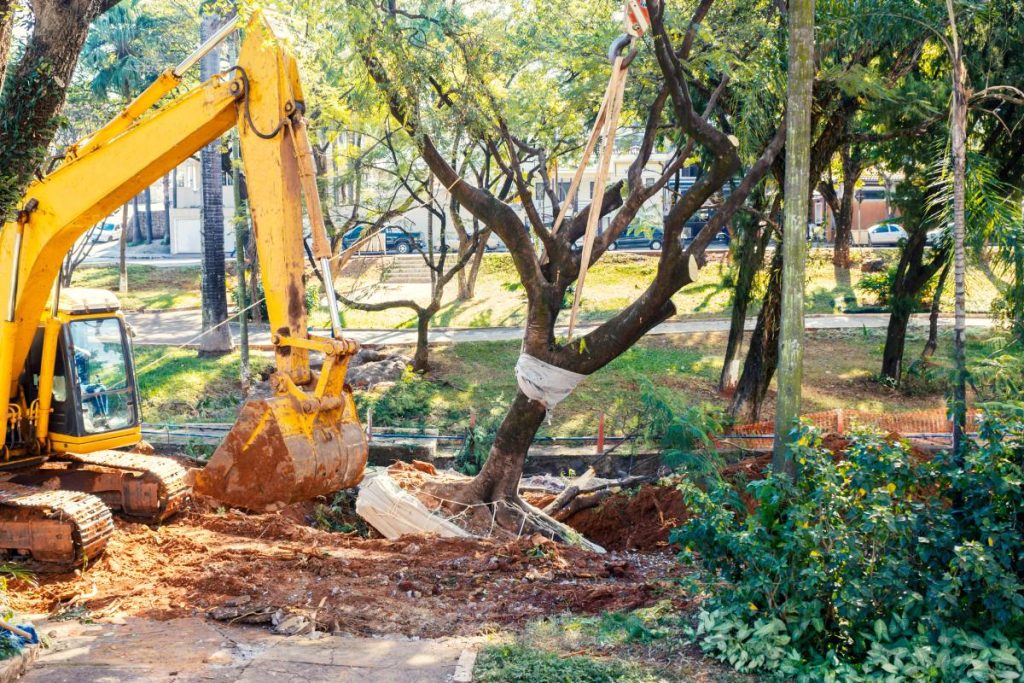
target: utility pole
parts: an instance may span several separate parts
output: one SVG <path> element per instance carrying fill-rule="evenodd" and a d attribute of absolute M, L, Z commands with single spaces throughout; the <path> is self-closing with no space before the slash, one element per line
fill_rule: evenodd
<path fill-rule="evenodd" d="M 773 466 L 775 471 L 795 479 L 796 467 L 789 451 L 792 430 L 800 412 L 804 326 L 804 276 L 806 252 L 806 223 L 809 209 L 811 112 L 814 69 L 814 0 L 791 0 L 788 5 L 789 21 L 789 55 L 786 118 L 786 146 L 784 198 L 782 297 L 777 381 L 778 385 Z"/>

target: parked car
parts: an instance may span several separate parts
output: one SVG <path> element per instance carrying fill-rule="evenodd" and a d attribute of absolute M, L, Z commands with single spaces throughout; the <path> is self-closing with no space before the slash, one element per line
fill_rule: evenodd
<path fill-rule="evenodd" d="M 376 238 L 370 238 L 360 251 L 374 251 L 375 246 L 379 248 L 379 238 L 383 236 L 386 253 L 410 254 L 414 249 L 422 250 L 424 246 L 422 232 L 412 232 L 398 226 L 390 225 L 379 231 Z M 353 246 L 363 235 L 365 230 L 371 227 L 367 224 L 362 224 L 354 227 L 344 234 L 342 238 L 342 249 L 347 249 Z"/>
<path fill-rule="evenodd" d="M 873 226 L 868 229 L 868 242 L 870 246 L 895 245 L 901 240 L 907 239 L 907 233 L 901 226 L 891 223 L 881 223 Z"/>
<path fill-rule="evenodd" d="M 609 245 L 608 250 L 612 251 L 620 249 L 647 249 L 660 251 L 663 245 L 663 231 L 660 229 L 652 229 L 630 226 L 628 226 L 616 240 Z"/>
<path fill-rule="evenodd" d="M 99 233 L 96 238 L 98 242 L 112 242 L 120 239 L 121 234 L 121 230 L 120 226 L 110 222 L 105 222 L 99 226 Z"/>

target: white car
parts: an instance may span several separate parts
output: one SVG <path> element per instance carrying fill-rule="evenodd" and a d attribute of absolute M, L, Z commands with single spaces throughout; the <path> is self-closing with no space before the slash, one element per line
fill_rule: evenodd
<path fill-rule="evenodd" d="M 868 229 L 868 241 L 870 246 L 889 245 L 896 245 L 899 241 L 907 238 L 908 236 L 905 230 L 898 225 L 890 223 L 880 223 Z"/>

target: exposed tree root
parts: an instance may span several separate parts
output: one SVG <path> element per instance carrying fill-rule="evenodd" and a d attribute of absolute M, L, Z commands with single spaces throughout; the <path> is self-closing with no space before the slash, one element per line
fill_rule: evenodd
<path fill-rule="evenodd" d="M 566 525 L 528 503 L 518 496 L 486 496 L 477 478 L 466 482 L 428 482 L 421 488 L 422 492 L 438 501 L 440 510 L 446 514 L 451 521 L 473 532 L 500 530 L 514 536 L 519 536 L 539 533 L 558 542 L 600 553 L 605 552 L 603 548 L 591 542 Z"/>

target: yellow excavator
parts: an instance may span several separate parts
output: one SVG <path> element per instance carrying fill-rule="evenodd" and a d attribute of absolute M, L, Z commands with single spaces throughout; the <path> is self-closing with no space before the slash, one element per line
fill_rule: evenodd
<path fill-rule="evenodd" d="M 276 370 L 270 379 L 271 397 L 245 403 L 232 430 L 194 481 L 196 490 L 228 504 L 252 510 L 264 510 L 353 486 L 361 480 L 368 448 L 344 374 L 358 344 L 340 337 L 341 326 L 330 276 L 330 252 L 317 191 L 297 63 L 270 19 L 256 13 L 246 25 L 237 65 L 178 95 L 184 73 L 239 27 L 230 22 L 177 67 L 167 70 L 115 119 L 71 148 L 58 168 L 28 187 L 14 220 L 4 225 L 0 237 L 0 405 L 8 407 L 0 421 L 0 549 L 51 566 L 79 566 L 100 554 L 113 530 L 110 508 L 136 519 L 159 523 L 179 509 L 190 493 L 185 470 L 172 459 L 119 450 L 141 442 L 139 398 L 129 335 L 115 295 L 97 290 L 61 290 L 57 276 L 64 255 L 87 230 L 200 149 L 237 125 L 249 193 L 249 203 L 275 350 Z M 312 237 L 312 251 L 323 274 L 332 323 L 331 338 L 308 335 L 305 302 L 303 196 Z M 311 369 L 310 353 L 324 354 L 320 372 Z"/>

